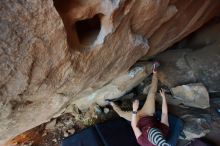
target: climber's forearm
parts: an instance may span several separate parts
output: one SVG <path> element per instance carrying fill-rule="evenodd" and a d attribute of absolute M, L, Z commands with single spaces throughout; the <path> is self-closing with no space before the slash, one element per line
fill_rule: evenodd
<path fill-rule="evenodd" d="M 135 135 L 136 139 L 138 139 L 138 138 L 141 134 L 141 132 L 139 128 L 137 126 L 137 115 L 136 114 L 132 114 L 132 116 L 131 125 Z"/>
<path fill-rule="evenodd" d="M 161 97 L 163 98 L 162 103 L 162 109 L 161 122 L 162 123 L 168 126 L 169 126 L 168 117 L 168 110 L 166 97 L 164 96 L 165 97 Z"/>
<path fill-rule="evenodd" d="M 166 97 L 164 97 L 166 96 L 162 97 L 162 114 L 168 114 L 168 110 Z"/>
<path fill-rule="evenodd" d="M 137 115 L 132 113 L 132 118 L 131 123 L 132 127 L 138 126 L 137 125 Z"/>

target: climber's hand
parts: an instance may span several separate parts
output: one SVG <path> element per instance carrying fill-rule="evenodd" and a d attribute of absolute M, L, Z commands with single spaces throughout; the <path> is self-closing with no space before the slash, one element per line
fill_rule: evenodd
<path fill-rule="evenodd" d="M 161 97 L 166 99 L 165 93 L 164 89 L 161 88 L 160 93 Z"/>
<path fill-rule="evenodd" d="M 139 107 L 139 100 L 136 99 L 133 103 L 133 111 L 137 111 Z"/>

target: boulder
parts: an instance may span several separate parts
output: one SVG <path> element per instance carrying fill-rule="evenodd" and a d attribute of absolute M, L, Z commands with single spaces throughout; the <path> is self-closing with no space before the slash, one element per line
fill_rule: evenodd
<path fill-rule="evenodd" d="M 193 83 L 195 84 L 190 84 L 179 86 L 172 88 L 171 89 L 172 92 L 174 97 L 175 98 L 179 99 L 183 105 L 194 107 L 201 108 L 208 108 L 210 106 L 209 103 L 209 95 L 207 90 L 202 83 Z"/>
<path fill-rule="evenodd" d="M 202 48 L 201 50 L 194 51 L 187 56 L 188 63 L 189 63 L 192 70 L 197 78 L 197 81 L 201 82 L 206 86 L 210 93 L 211 92 L 220 92 L 220 56 L 220 39 L 218 41 Z M 220 22 L 219 24 L 219 32 L 220 30 Z M 219 34 L 218 38 L 220 38 L 220 36 Z"/>
<path fill-rule="evenodd" d="M 184 122 L 183 136 L 182 138 L 184 139 L 191 140 L 195 138 L 200 138 L 206 136 L 205 138 L 207 138 L 218 145 L 219 141 L 218 139 L 219 137 L 220 124 L 219 126 L 220 121 L 220 117 L 216 110 L 219 107 L 220 103 L 220 98 L 218 97 L 214 97 L 216 98 L 210 98 L 210 102 L 211 106 L 209 108 L 205 109 L 196 108 L 190 107 L 186 107 L 174 106 L 170 105 L 169 108 L 169 112 L 170 112 L 180 117 Z"/>
<path fill-rule="evenodd" d="M 151 63 L 144 66 L 138 66 L 133 68 L 128 72 L 126 72 L 122 74 L 101 88 L 92 92 L 92 89 L 89 90 L 80 95 L 81 97 L 77 100 L 73 102 L 71 106 L 74 104 L 78 106 L 79 109 L 83 111 L 87 110 L 93 103 L 97 103 L 99 105 L 103 106 L 107 104 L 108 103 L 104 100 L 107 99 L 115 99 L 120 97 L 123 96 L 123 98 L 124 99 L 133 97 L 132 93 L 127 96 L 124 96 L 123 95 L 128 92 L 136 86 L 146 78 L 151 72 Z"/>
<path fill-rule="evenodd" d="M 184 117 L 185 123 L 184 127 L 183 132 L 185 136 L 184 139 L 189 140 L 196 139 L 194 138 L 199 138 L 203 137 L 210 132 L 210 128 L 208 121 L 204 118 L 202 118 L 190 116 L 188 117 Z"/>
<path fill-rule="evenodd" d="M 68 104 L 81 97 L 80 94 L 89 88 L 95 90 L 100 88 L 128 70 L 138 59 L 145 55 L 148 57 L 156 54 L 162 51 L 197 29 L 217 14 L 219 13 L 220 2 L 215 0 L 201 0 L 197 1 L 177 0 L 112 0 L 53 0 L 43 1 L 17 0 L 13 1 L 9 0 L 0 0 L 1 9 L 0 22 L 0 89 L 0 141 L 2 142 L 40 124 L 48 121 L 55 115 L 59 114 Z"/>
<path fill-rule="evenodd" d="M 161 65 L 158 72 L 158 77 L 161 82 L 165 85 L 171 88 L 176 86 L 181 85 L 192 83 L 197 81 L 197 79 L 194 73 L 188 64 L 185 58 L 185 57 L 188 53 L 192 51 L 192 50 L 186 48 L 186 49 L 169 50 L 163 53 L 159 54 L 156 58 L 156 60 L 159 60 L 161 64 Z"/>
<path fill-rule="evenodd" d="M 219 33 L 214 33 L 220 31 L 220 25 L 219 21 L 215 22 L 215 23 L 210 25 L 199 31 L 190 38 L 186 44 L 185 48 L 169 50 L 157 56 L 156 59 L 161 61 L 161 66 L 159 74 L 159 78 L 162 83 L 170 87 L 174 87 L 180 85 L 199 82 L 203 83 L 207 88 L 209 92 L 220 92 L 220 83 L 219 85 L 220 79 L 220 57 L 218 57 L 220 54 L 220 37 Z"/>

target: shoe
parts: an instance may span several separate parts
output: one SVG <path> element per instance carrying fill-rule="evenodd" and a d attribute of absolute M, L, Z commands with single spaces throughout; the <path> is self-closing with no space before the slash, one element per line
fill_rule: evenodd
<path fill-rule="evenodd" d="M 157 69 L 160 65 L 161 64 L 157 61 L 155 61 L 152 66 L 152 71 L 153 73 L 157 72 Z"/>

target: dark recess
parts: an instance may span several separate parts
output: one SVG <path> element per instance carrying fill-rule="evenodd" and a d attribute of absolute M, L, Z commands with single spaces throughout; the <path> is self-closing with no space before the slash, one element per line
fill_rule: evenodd
<path fill-rule="evenodd" d="M 100 31 L 101 27 L 101 22 L 100 20 L 101 14 L 96 14 L 93 18 L 89 19 L 81 20 L 76 22 L 74 26 L 75 26 L 75 30 L 76 30 L 79 41 L 81 45 L 91 45 L 96 39 Z"/>

